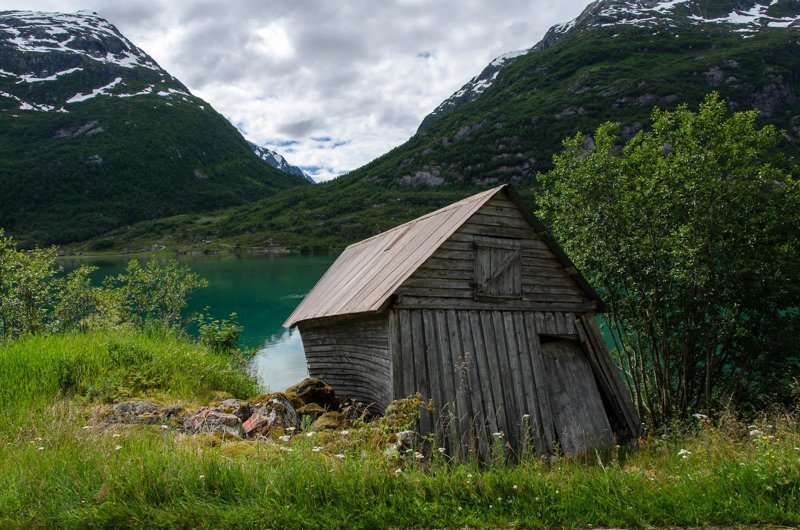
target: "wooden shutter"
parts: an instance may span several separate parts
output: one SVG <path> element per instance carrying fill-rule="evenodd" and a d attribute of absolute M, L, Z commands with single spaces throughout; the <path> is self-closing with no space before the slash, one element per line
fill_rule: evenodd
<path fill-rule="evenodd" d="M 521 268 L 521 253 L 520 240 L 483 236 L 475 236 L 475 299 L 485 298 L 494 299 L 498 298 L 509 299 L 519 299 L 522 295 Z"/>

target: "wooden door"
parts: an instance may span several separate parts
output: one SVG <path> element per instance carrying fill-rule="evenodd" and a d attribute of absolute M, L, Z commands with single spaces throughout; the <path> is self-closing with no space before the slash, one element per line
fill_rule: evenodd
<path fill-rule="evenodd" d="M 558 440 L 565 454 L 572 455 L 582 454 L 598 448 L 610 446 L 613 442 L 613 435 L 589 361 L 577 341 L 559 338 L 543 339 L 541 346 L 547 376 L 553 420 Z"/>

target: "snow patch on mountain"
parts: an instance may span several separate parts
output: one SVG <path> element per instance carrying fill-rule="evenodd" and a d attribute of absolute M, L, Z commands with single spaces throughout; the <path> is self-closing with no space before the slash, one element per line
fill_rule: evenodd
<path fill-rule="evenodd" d="M 756 31 L 762 27 L 788 27 L 796 23 L 800 23 L 800 16 L 792 17 L 773 17 L 768 14 L 768 9 L 777 4 L 777 0 L 773 0 L 769 5 L 763 5 L 757 4 L 746 10 L 732 10 L 727 16 L 723 17 L 709 19 L 696 15 L 687 17 L 696 23 L 705 23 L 726 24 L 748 26 L 745 28 L 740 28 L 739 31 Z"/>
<path fill-rule="evenodd" d="M 657 26 L 676 27 L 687 20 L 695 24 L 723 24 L 738 26 L 733 31 L 737 33 L 746 33 L 759 30 L 765 27 L 786 27 L 800 23 L 800 15 L 792 16 L 772 16 L 768 13 L 771 8 L 779 4 L 781 0 L 758 1 L 750 7 L 732 7 L 730 12 L 725 16 L 713 18 L 704 15 L 703 3 L 696 0 L 668 0 L 657 2 L 650 0 L 602 0 L 589 6 L 578 19 L 589 19 L 585 27 L 606 27 L 620 25 Z M 684 9 L 680 12 L 676 10 L 679 6 Z"/>
<path fill-rule="evenodd" d="M 159 66 L 146 54 L 130 42 L 110 23 L 95 13 L 82 11 L 74 14 L 25 11 L 0 12 L 0 31 L 12 35 L 3 39 L 4 43 L 19 51 L 38 53 L 46 53 L 56 51 L 76 53 L 99 62 L 116 65 L 125 68 L 141 67 L 153 70 L 160 70 Z M 87 40 L 103 43 L 119 41 L 122 45 L 119 50 L 104 52 L 84 46 Z"/>
<path fill-rule="evenodd" d="M 299 167 L 291 165 L 283 156 L 276 152 L 265 147 L 260 146 L 252 142 L 248 142 L 251 148 L 256 155 L 272 167 L 301 178 L 311 183 L 316 183 L 311 177 L 302 171 Z"/>
<path fill-rule="evenodd" d="M 54 81 L 58 79 L 59 77 L 83 70 L 83 68 L 75 67 L 56 73 L 46 77 L 37 77 L 33 74 L 25 74 L 18 76 L 19 78 L 18 84 L 25 82 L 30 83 L 41 82 Z M 13 75 L 15 74 L 7 73 L 9 75 Z"/>
<path fill-rule="evenodd" d="M 181 83 L 158 66 L 156 62 L 126 38 L 110 23 L 93 12 L 61 13 L 25 11 L 0 11 L 0 77 L 0 90 L 16 101 L 20 110 L 46 111 L 63 110 L 63 105 L 79 103 L 98 97 L 125 97 L 144 96 L 156 93 L 164 97 L 178 97 L 186 102 L 191 94 Z M 76 93 L 74 88 L 76 84 L 83 89 Z M 36 83 L 37 90 L 28 89 Z M 61 84 L 67 76 L 70 82 Z"/>
<path fill-rule="evenodd" d="M 495 82 L 500 72 L 500 70 L 516 58 L 530 52 L 529 48 L 523 50 L 513 51 L 499 56 L 492 60 L 486 68 L 478 75 L 472 78 L 465 85 L 437 107 L 425 120 L 445 112 L 465 102 L 476 99 Z M 424 127 L 424 121 L 420 128 Z"/>
<path fill-rule="evenodd" d="M 111 90 L 122 81 L 122 77 L 117 77 L 110 83 L 102 87 L 95 89 L 91 92 L 87 94 L 79 93 L 69 99 L 68 99 L 66 103 L 73 103 L 85 101 L 99 95 L 107 93 Z"/>

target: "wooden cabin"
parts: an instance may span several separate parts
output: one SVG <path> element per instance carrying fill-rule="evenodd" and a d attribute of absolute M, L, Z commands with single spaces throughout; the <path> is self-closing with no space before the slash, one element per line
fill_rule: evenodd
<path fill-rule="evenodd" d="M 567 454 L 578 454 L 638 436 L 641 426 L 627 389 L 611 359 L 595 321 L 595 313 L 602 310 L 601 300 L 537 219 L 527 210 L 510 184 L 477 194 L 346 248 L 283 325 L 299 327 L 311 375 L 331 383 L 337 391 L 382 410 L 393 400 L 419 392 L 434 401 L 435 412 L 422 415 L 419 427 L 422 432 L 435 432 L 451 455 L 477 450 L 482 456 L 499 437 L 515 452 L 527 446 L 540 454 L 550 454 L 557 445 Z"/>

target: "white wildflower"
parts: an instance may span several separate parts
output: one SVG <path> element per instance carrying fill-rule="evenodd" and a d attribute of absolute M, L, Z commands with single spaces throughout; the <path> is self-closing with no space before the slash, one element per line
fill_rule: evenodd
<path fill-rule="evenodd" d="M 349 435 L 349 431 L 347 430 L 343 430 L 339 432 L 340 435 L 345 436 Z"/>
<path fill-rule="evenodd" d="M 491 435 L 497 438 L 500 439 L 504 438 L 504 433 L 502 432 L 496 432 Z"/>
<path fill-rule="evenodd" d="M 39 448 L 38 446 L 38 451 L 43 451 L 44 449 L 43 445 L 42 447 L 41 445 Z"/>
<path fill-rule="evenodd" d="M 472 477 L 472 474 L 467 474 L 467 477 L 468 479 L 472 479 L 473 475 Z"/>
<path fill-rule="evenodd" d="M 316 446 L 312 448 L 312 451 L 316 453 L 321 451 L 322 449 L 322 447 L 318 446 Z"/>
<path fill-rule="evenodd" d="M 436 449 L 440 454 L 444 454 L 446 451 L 447 450 L 443 447 L 440 447 Z"/>
<path fill-rule="evenodd" d="M 424 459 L 424 455 L 418 452 L 416 452 L 415 451 L 414 456 L 417 460 L 421 460 Z"/>
<path fill-rule="evenodd" d="M 458 511 L 462 511 L 463 509 L 460 505 L 458 508 Z"/>
<path fill-rule="evenodd" d="M 199 475 L 198 480 L 202 481 L 205 480 L 205 475 Z"/>
<path fill-rule="evenodd" d="M 281 451 L 288 452 L 292 452 L 293 450 L 292 448 L 284 446 L 281 446 L 280 449 Z"/>
<path fill-rule="evenodd" d="M 704 420 L 708 419 L 708 416 L 704 414 L 698 413 L 694 413 L 696 414 L 692 414 L 692 417 L 698 420 Z"/>
<path fill-rule="evenodd" d="M 754 428 L 749 431 L 749 436 L 754 437 L 759 436 L 763 434 L 763 432 L 757 429 Z"/>
<path fill-rule="evenodd" d="M 339 459 L 344 459 L 345 457 L 345 455 L 340 453 L 333 455 L 333 456 Z"/>
<path fill-rule="evenodd" d="M 169 426 L 167 425 L 161 425 L 161 429 L 164 430 L 168 430 L 169 428 Z"/>
<path fill-rule="evenodd" d="M 118 450 L 122 449 L 122 446 L 121 445 L 116 445 L 114 448 L 115 451 L 120 451 Z"/>
<path fill-rule="evenodd" d="M 294 427 L 287 427 L 285 430 L 290 433 L 295 431 L 297 429 Z"/>
<path fill-rule="evenodd" d="M 290 441 L 291 437 L 288 435 L 284 435 L 279 437 L 279 440 L 283 442 L 287 442 Z"/>
<path fill-rule="evenodd" d="M 111 437 L 115 438 L 119 438 L 121 435 L 117 433 L 115 433 L 111 435 L 113 436 Z"/>
<path fill-rule="evenodd" d="M 516 490 L 518 489 L 518 485 L 514 484 L 516 485 L 513 485 L 513 489 Z"/>
<path fill-rule="evenodd" d="M 693 454 L 691 452 L 687 450 L 682 448 L 677 454 L 677 456 L 679 456 L 684 459 L 687 459 L 689 455 Z"/>
<path fill-rule="evenodd" d="M 403 472 L 401 468 L 397 468 L 394 472 L 395 475 L 399 475 Z"/>
<path fill-rule="evenodd" d="M 316 433 L 314 431 L 310 431 L 306 433 L 306 436 L 310 438 L 311 437 L 313 437 Z"/>

